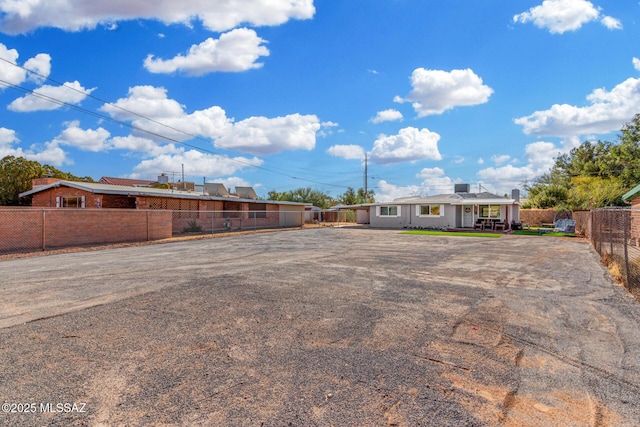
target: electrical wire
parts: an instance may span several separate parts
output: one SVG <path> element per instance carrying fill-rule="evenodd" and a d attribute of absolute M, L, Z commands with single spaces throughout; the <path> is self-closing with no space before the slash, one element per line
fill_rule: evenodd
<path fill-rule="evenodd" d="M 0 84 L 48 101 L 52 102 L 101 119 L 168 141 L 188 147 L 198 151 L 210 154 L 222 156 L 220 153 L 173 138 L 112 117 L 78 106 L 12 83 L 4 80 L 0 79 Z M 71 90 L 102 103 L 113 107 L 142 119 L 146 120 L 194 139 L 202 140 L 209 143 L 210 141 L 198 135 L 192 134 L 181 129 L 166 124 L 159 121 L 109 102 L 84 91 L 75 88 L 12 62 L 4 58 L 0 58 L 0 60 L 14 66 Z M 351 187 L 341 184 L 333 184 L 295 176 L 272 169 L 242 161 L 236 158 L 227 157 L 230 161 L 276 174 L 292 179 L 330 187 L 347 188 Z M 231 151 L 237 151 L 220 145 L 220 148 Z"/>

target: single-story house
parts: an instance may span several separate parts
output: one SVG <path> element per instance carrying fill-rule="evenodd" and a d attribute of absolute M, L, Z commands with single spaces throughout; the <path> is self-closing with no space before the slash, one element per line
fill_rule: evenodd
<path fill-rule="evenodd" d="M 391 202 L 371 204 L 369 209 L 370 213 L 370 226 L 381 228 L 415 228 L 438 229 L 490 227 L 492 229 L 509 229 L 513 223 L 520 223 L 520 211 L 519 190 L 513 190 L 510 198 L 486 192 L 471 193 L 469 184 L 456 184 L 454 194 L 443 194 L 423 197 L 415 196 L 395 199 Z"/>
<path fill-rule="evenodd" d="M 252 188 L 240 187 L 239 193 L 245 197 L 229 194 L 222 184 L 212 183 L 205 184 L 204 191 L 200 192 L 160 188 L 67 181 L 54 178 L 33 179 L 31 190 L 21 193 L 19 197 L 31 197 L 31 206 L 45 208 L 114 209 L 173 210 L 173 232 L 179 232 L 195 220 L 201 221 L 213 228 L 227 227 L 223 224 L 231 222 L 233 227 L 245 225 L 249 223 L 258 227 L 289 226 L 301 226 L 304 222 L 305 207 L 310 204 L 282 201 L 259 200 Z"/>

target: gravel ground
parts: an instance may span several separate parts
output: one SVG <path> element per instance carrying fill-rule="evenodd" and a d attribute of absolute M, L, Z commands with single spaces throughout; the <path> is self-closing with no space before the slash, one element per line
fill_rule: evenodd
<path fill-rule="evenodd" d="M 90 425 L 155 426 L 209 425 L 322 426 L 439 425 L 446 426 L 640 426 L 640 304 L 610 278 L 587 243 L 579 240 L 532 236 L 504 236 L 499 239 L 405 235 L 396 231 L 349 228 L 321 228 L 98 250 L 0 261 L 0 403 L 7 403 L 0 414 L 0 425 Z"/>

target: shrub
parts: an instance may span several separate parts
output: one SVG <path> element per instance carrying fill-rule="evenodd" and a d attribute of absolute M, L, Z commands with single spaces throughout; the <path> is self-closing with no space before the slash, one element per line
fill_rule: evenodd
<path fill-rule="evenodd" d="M 203 230 L 202 226 L 194 219 L 193 218 L 190 222 L 189 220 L 188 226 L 182 231 L 187 232 L 202 232 Z"/>

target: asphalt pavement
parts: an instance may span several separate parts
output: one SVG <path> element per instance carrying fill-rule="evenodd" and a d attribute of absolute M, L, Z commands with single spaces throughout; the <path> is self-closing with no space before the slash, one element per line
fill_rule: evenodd
<path fill-rule="evenodd" d="M 545 236 L 461 237 L 406 235 L 397 231 L 346 227 L 307 229 L 0 260 L 0 425 L 277 426 L 415 426 L 419 425 L 484 426 L 640 426 L 640 304 L 611 279 L 586 241 Z"/>

